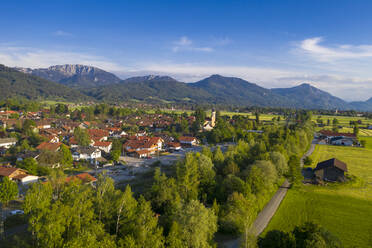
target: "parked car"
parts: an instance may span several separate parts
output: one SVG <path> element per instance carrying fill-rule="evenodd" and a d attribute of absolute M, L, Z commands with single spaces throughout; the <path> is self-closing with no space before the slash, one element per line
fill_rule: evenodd
<path fill-rule="evenodd" d="M 22 210 L 12 210 L 10 213 L 11 215 L 24 214 L 24 211 Z"/>

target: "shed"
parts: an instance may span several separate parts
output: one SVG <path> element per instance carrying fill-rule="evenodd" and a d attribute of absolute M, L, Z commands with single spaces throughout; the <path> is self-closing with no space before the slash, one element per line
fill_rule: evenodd
<path fill-rule="evenodd" d="M 334 158 L 318 163 L 315 169 L 314 168 L 314 172 L 316 179 L 324 181 L 334 181 L 332 182 L 338 181 L 342 182 L 345 181 L 345 172 L 347 172 L 347 164 L 335 158 Z"/>

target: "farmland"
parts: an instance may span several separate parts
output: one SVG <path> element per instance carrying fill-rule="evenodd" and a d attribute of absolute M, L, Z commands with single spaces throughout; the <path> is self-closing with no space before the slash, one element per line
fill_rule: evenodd
<path fill-rule="evenodd" d="M 344 243 L 345 247 L 371 247 L 372 243 L 372 221 L 372 201 L 372 150 L 363 148 L 343 147 L 318 145 L 315 150 L 312 156 L 313 162 L 313 167 L 320 161 L 335 157 L 347 163 L 350 175 L 358 177 L 354 182 L 350 182 L 343 185 L 339 184 L 324 186 L 304 185 L 299 188 L 290 189 L 286 197 L 263 235 L 270 230 L 275 230 L 290 231 L 295 226 L 307 221 L 313 221 L 320 224 L 338 237 Z"/>

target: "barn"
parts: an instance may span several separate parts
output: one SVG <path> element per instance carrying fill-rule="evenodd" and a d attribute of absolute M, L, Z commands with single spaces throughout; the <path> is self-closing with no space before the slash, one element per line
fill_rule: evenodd
<path fill-rule="evenodd" d="M 346 163 L 343 162 L 335 158 L 333 158 L 328 160 L 318 163 L 315 169 L 314 168 L 314 173 L 315 177 L 317 180 L 326 181 L 336 182 L 337 181 L 341 182 L 345 181 L 345 172 L 348 172 Z"/>

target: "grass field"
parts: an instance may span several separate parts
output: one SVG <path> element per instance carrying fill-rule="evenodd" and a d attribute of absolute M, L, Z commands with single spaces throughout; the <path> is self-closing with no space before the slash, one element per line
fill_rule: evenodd
<path fill-rule="evenodd" d="M 313 221 L 320 224 L 338 237 L 346 247 L 372 247 L 372 149 L 361 148 L 318 145 L 315 150 L 312 156 L 314 166 L 320 161 L 335 157 L 347 163 L 350 174 L 356 176 L 360 179 L 353 183 L 341 184 L 331 184 L 327 186 L 304 185 L 299 188 L 289 190 L 278 211 L 271 221 L 263 234 L 264 236 L 267 231 L 276 229 L 284 231 L 290 231 L 295 226 L 307 221 Z"/>
<path fill-rule="evenodd" d="M 360 137 L 364 136 L 365 137 L 372 137 L 372 130 L 366 129 L 361 129 L 360 127 L 359 131 L 359 135 Z M 340 127 L 338 131 L 341 133 L 353 133 L 353 128 L 351 127 L 342 127 L 341 129 Z M 324 130 L 322 129 L 328 130 L 332 130 L 332 126 L 325 126 L 323 127 L 318 127 L 317 126 L 316 131 Z"/>
<path fill-rule="evenodd" d="M 371 137 L 361 137 L 358 139 L 362 140 L 366 140 L 366 148 L 371 149 L 372 149 L 372 134 Z"/>
<path fill-rule="evenodd" d="M 372 124 L 372 120 L 364 117 L 360 117 L 344 116 L 323 115 L 317 115 L 316 115 L 314 114 L 312 118 L 312 119 L 315 123 L 316 121 L 319 117 L 320 116 L 324 123 L 326 124 L 328 119 L 329 119 L 332 124 L 333 119 L 335 118 L 339 121 L 339 125 L 344 126 L 350 126 L 350 121 L 356 121 L 361 120 L 362 122 L 362 124 L 360 125 Z"/>

